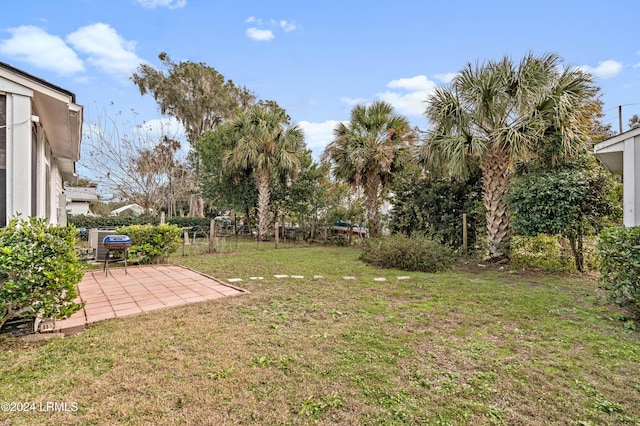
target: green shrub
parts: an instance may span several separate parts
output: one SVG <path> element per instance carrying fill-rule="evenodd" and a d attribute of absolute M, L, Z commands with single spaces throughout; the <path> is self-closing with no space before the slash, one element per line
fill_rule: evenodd
<path fill-rule="evenodd" d="M 607 291 L 609 298 L 618 305 L 629 309 L 635 317 L 640 318 L 640 227 L 616 227 L 603 230 L 598 243 L 598 259 L 600 274 L 600 287 Z"/>
<path fill-rule="evenodd" d="M 115 228 L 128 226 L 149 224 L 154 225 L 159 225 L 159 217 L 140 216 L 136 217 L 132 216 L 98 216 L 94 217 L 81 215 L 69 216 L 68 223 L 73 225 L 78 228 L 84 228 L 88 229 L 97 228 Z M 176 225 L 181 228 L 188 227 L 193 228 L 189 231 L 192 236 L 194 231 L 198 237 L 208 236 L 211 218 L 193 217 L 183 217 L 178 216 L 165 219 L 166 223 Z"/>
<path fill-rule="evenodd" d="M 511 242 L 511 265 L 518 268 L 534 268 L 552 272 L 557 272 L 575 270 L 569 247 L 563 247 L 560 237 L 541 234 L 538 235 L 529 237 L 525 236 L 513 236 Z"/>
<path fill-rule="evenodd" d="M 30 218 L 26 220 L 13 217 L 5 228 L 0 229 L 0 326 L 10 319 L 24 316 L 29 317 L 39 315 L 45 318 L 64 319 L 83 307 L 74 301 L 78 295 L 76 284 L 82 279 L 83 273 L 75 252 L 74 246 L 77 230 L 73 227 L 64 227 L 48 224 L 42 218 Z"/>
<path fill-rule="evenodd" d="M 365 242 L 364 247 L 360 260 L 378 267 L 427 272 L 436 272 L 448 269 L 454 261 L 456 256 L 450 248 L 426 237 L 416 236 L 410 238 L 400 234 L 397 234 L 389 237 L 377 239 L 371 239 Z"/>
<path fill-rule="evenodd" d="M 132 241 L 130 252 L 133 256 L 132 260 L 142 264 L 159 263 L 165 260 L 169 254 L 175 252 L 181 243 L 180 235 L 182 234 L 182 229 L 175 225 L 164 224 L 156 226 L 147 224 L 145 225 L 134 225 L 118 228 L 115 232 L 120 235 L 126 235 L 130 237 Z"/>

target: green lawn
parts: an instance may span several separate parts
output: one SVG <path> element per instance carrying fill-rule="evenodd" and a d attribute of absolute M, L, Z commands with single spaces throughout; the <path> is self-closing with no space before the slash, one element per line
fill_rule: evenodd
<path fill-rule="evenodd" d="M 36 343 L 0 339 L 0 401 L 57 402 L 78 403 L 77 412 L 34 411 L 23 413 L 0 412 L 0 425 L 136 424 L 367 424 L 445 424 L 565 425 L 640 424 L 640 333 L 626 329 L 621 313 L 597 298 L 597 284 L 592 278 L 504 271 L 463 266 L 450 273 L 430 274 L 375 269 L 357 261 L 359 250 L 342 247 L 299 247 L 274 250 L 268 244 L 259 249 L 219 255 L 175 256 L 171 260 L 223 279 L 238 277 L 252 294 L 99 323 L 76 336 Z M 273 274 L 304 275 L 304 279 L 275 279 Z M 387 282 L 374 281 L 373 277 L 387 277 Z M 249 280 L 249 276 L 263 276 L 265 280 Z M 345 275 L 358 277 L 353 281 L 344 281 Z M 410 275 L 410 280 L 397 280 L 400 275 Z"/>

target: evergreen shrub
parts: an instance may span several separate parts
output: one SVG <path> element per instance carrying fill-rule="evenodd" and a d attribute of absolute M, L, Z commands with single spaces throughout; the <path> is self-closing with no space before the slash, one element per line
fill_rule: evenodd
<path fill-rule="evenodd" d="M 378 267 L 433 273 L 449 269 L 456 258 L 456 254 L 447 246 L 424 236 L 407 237 L 401 234 L 396 234 L 391 236 L 377 239 L 370 239 L 365 242 L 360 260 Z"/>

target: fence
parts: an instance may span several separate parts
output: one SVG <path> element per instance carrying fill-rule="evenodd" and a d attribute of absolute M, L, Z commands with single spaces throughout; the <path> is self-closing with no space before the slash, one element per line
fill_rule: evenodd
<path fill-rule="evenodd" d="M 346 245 L 362 241 L 363 236 L 359 234 L 337 231 L 327 225 L 294 227 L 278 226 L 278 233 L 276 238 L 275 226 L 270 227 L 264 240 L 259 239 L 257 225 L 241 225 L 215 222 L 215 226 L 207 228 L 184 227 L 183 242 L 181 253 L 183 256 L 196 255 L 207 253 L 223 253 L 261 250 L 269 248 L 279 248 L 292 247 L 314 243 Z"/>

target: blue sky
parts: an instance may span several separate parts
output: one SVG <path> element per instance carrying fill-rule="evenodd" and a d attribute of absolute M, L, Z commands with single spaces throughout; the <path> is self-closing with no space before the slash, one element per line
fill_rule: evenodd
<path fill-rule="evenodd" d="M 637 1 L 544 0 L 520 2 L 511 0 L 473 0 L 319 1 L 263 0 L 259 1 L 173 0 L 27 0 L 4 2 L 0 22 L 0 60 L 76 93 L 78 103 L 85 106 L 85 121 L 91 122 L 97 111 L 112 103 L 122 111 L 136 110 L 139 122 L 163 119 L 150 95 L 142 97 L 129 78 L 142 61 L 161 68 L 158 54 L 164 50 L 175 61 L 205 62 L 239 85 L 245 85 L 262 99 L 276 100 L 305 131 L 307 143 L 317 157 L 329 140 L 336 122 L 348 119 L 352 105 L 382 99 L 390 102 L 414 124 L 425 130 L 429 125 L 421 115 L 426 97 L 437 85 L 443 85 L 467 63 L 510 56 L 517 61 L 530 50 L 536 54 L 551 52 L 560 55 L 568 66 L 584 67 L 592 73 L 603 94 L 605 121 L 617 129 L 618 105 L 623 105 L 623 123 L 626 129 L 629 116 L 640 113 L 640 37 L 636 34 L 640 5 Z"/>

